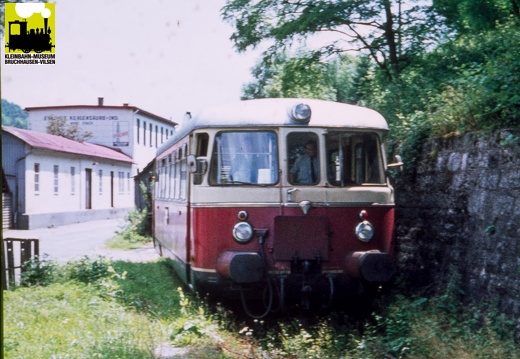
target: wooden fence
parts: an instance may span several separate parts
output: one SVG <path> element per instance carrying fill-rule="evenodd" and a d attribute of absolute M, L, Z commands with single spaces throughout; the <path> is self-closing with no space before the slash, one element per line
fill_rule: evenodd
<path fill-rule="evenodd" d="M 1 258 L 4 272 L 2 276 L 2 285 L 3 289 L 8 289 L 14 287 L 19 281 L 24 270 L 23 264 L 35 256 L 39 256 L 39 239 L 34 239 L 4 238 L 2 251 L 3 250 Z"/>

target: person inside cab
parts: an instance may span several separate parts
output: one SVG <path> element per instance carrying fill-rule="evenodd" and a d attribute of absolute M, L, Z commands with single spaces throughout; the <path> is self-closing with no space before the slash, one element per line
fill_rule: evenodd
<path fill-rule="evenodd" d="M 317 146 L 315 141 L 310 140 L 305 143 L 305 153 L 298 158 L 289 172 L 289 179 L 291 183 L 298 184 L 314 184 L 318 183 L 320 179 L 319 160 L 317 154 Z"/>

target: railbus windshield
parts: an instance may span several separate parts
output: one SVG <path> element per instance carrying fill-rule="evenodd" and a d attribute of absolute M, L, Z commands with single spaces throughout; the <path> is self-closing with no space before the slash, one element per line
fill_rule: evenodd
<path fill-rule="evenodd" d="M 262 185 L 268 185 L 278 183 L 278 154 L 277 137 L 274 131 L 246 132 L 242 131 L 223 131 L 216 134 L 214 144 L 214 148 L 211 156 L 209 185 L 241 185 L 245 184 Z"/>

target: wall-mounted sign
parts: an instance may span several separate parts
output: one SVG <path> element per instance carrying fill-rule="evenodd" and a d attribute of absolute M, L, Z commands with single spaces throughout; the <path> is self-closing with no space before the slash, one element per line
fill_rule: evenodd
<path fill-rule="evenodd" d="M 120 147 L 130 146 L 129 145 L 130 140 L 129 135 L 129 122 L 127 121 L 117 121 L 112 124 L 113 128 L 113 146 Z"/>

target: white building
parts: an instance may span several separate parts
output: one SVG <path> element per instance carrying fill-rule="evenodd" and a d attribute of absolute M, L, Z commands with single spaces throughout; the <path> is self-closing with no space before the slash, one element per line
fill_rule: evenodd
<path fill-rule="evenodd" d="M 117 150 L 94 144 L 77 142 L 61 137 L 39 132 L 2 126 L 2 163 L 3 175 L 7 182 L 12 200 L 12 220 L 15 228 L 29 229 L 53 226 L 104 219 L 121 218 L 134 208 L 134 182 L 132 172 L 135 163 L 130 156 Z"/>
<path fill-rule="evenodd" d="M 45 133 L 51 117 L 66 119 L 68 124 L 78 124 L 82 130 L 91 132 L 94 136 L 87 141 L 97 144 L 120 150 L 132 158 L 135 164 L 131 176 L 135 176 L 155 158 L 157 148 L 173 134 L 176 123 L 136 107 L 125 104 L 121 106 L 105 106 L 102 98 L 98 98 L 98 105 L 79 105 L 61 106 L 29 107 L 25 109 L 29 113 L 28 121 L 29 129 Z"/>

